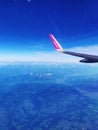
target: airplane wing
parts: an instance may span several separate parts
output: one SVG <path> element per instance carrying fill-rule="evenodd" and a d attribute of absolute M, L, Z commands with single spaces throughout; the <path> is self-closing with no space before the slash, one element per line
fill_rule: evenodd
<path fill-rule="evenodd" d="M 64 50 L 55 38 L 52 34 L 49 34 L 51 40 L 56 50 L 63 53 L 75 56 L 84 58 L 81 60 L 80 61 L 80 62 L 87 63 L 94 63 L 98 62 L 98 56 L 94 55 L 92 55 L 81 53 L 73 52 Z"/>

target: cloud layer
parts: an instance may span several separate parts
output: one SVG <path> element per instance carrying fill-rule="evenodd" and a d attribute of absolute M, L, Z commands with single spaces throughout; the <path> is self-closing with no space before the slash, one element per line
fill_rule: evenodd
<path fill-rule="evenodd" d="M 16 54 L 10 55 L 12 54 L 4 55 L 0 55 L 0 61 L 30 61 L 34 62 L 32 61 L 39 62 L 58 62 L 73 63 L 71 62 L 76 63 L 78 63 L 81 58 L 75 57 L 68 55 L 57 52 L 55 50 L 50 52 L 38 51 L 34 52 L 30 52 L 30 54 L 25 55 L 27 54 L 20 55 L 22 54 Z M 78 47 L 67 49 L 70 51 L 78 52 L 83 53 L 95 55 L 98 55 L 98 45 L 95 45 L 93 46 Z"/>

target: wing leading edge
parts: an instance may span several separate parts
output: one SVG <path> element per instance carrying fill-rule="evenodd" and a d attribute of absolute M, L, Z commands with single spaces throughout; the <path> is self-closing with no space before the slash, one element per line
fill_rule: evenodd
<path fill-rule="evenodd" d="M 73 52 L 64 50 L 55 38 L 52 34 L 49 34 L 51 40 L 56 50 L 63 53 L 75 56 L 84 58 L 81 60 L 80 61 L 80 62 L 87 63 L 94 63 L 98 62 L 98 56 L 94 55 L 92 55 L 81 53 Z"/>

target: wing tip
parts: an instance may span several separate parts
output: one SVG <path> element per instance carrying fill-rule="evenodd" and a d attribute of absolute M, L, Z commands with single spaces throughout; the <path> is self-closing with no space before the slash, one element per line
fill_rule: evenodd
<path fill-rule="evenodd" d="M 49 36 L 54 46 L 57 51 L 61 51 L 62 49 L 61 45 L 60 45 L 53 35 L 53 34 L 50 33 Z"/>

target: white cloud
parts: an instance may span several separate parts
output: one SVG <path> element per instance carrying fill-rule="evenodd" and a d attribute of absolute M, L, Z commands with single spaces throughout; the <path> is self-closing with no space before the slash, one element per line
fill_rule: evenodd
<path fill-rule="evenodd" d="M 71 48 L 70 51 L 74 51 L 84 53 L 95 55 L 98 55 L 98 45 L 92 45 L 94 46 L 89 46 L 79 47 Z"/>
<path fill-rule="evenodd" d="M 32 59 L 33 60 L 37 61 L 41 60 L 39 61 L 44 61 L 59 62 L 70 62 L 73 63 L 71 62 L 78 63 L 81 58 L 75 57 L 68 55 L 57 52 L 51 52 L 45 53 L 41 52 L 37 52 L 33 54 Z M 83 53 L 95 55 L 98 55 L 98 45 L 93 45 L 95 46 L 89 46 L 81 47 L 77 47 L 69 49 L 67 50 L 71 51 Z"/>
<path fill-rule="evenodd" d="M 58 62 L 73 63 L 79 63 L 79 60 L 82 58 L 75 57 L 68 55 L 57 52 L 55 50 L 52 52 L 53 51 L 49 52 L 43 52 L 45 51 L 41 52 L 43 51 L 33 52 L 34 53 L 30 52 L 30 54 L 26 55 L 27 54 L 23 55 L 25 54 L 21 55 L 17 54 L 13 55 L 15 54 L 11 55 L 12 54 L 7 55 L 3 56 L 5 55 L 0 55 L 0 61 L 30 61 L 34 62 L 32 61 L 38 62 L 42 62 L 40 61 L 45 62 Z M 77 52 L 85 53 L 87 54 L 98 55 L 98 45 L 96 45 L 92 46 L 78 47 L 77 47 L 69 49 L 66 50 Z"/>

